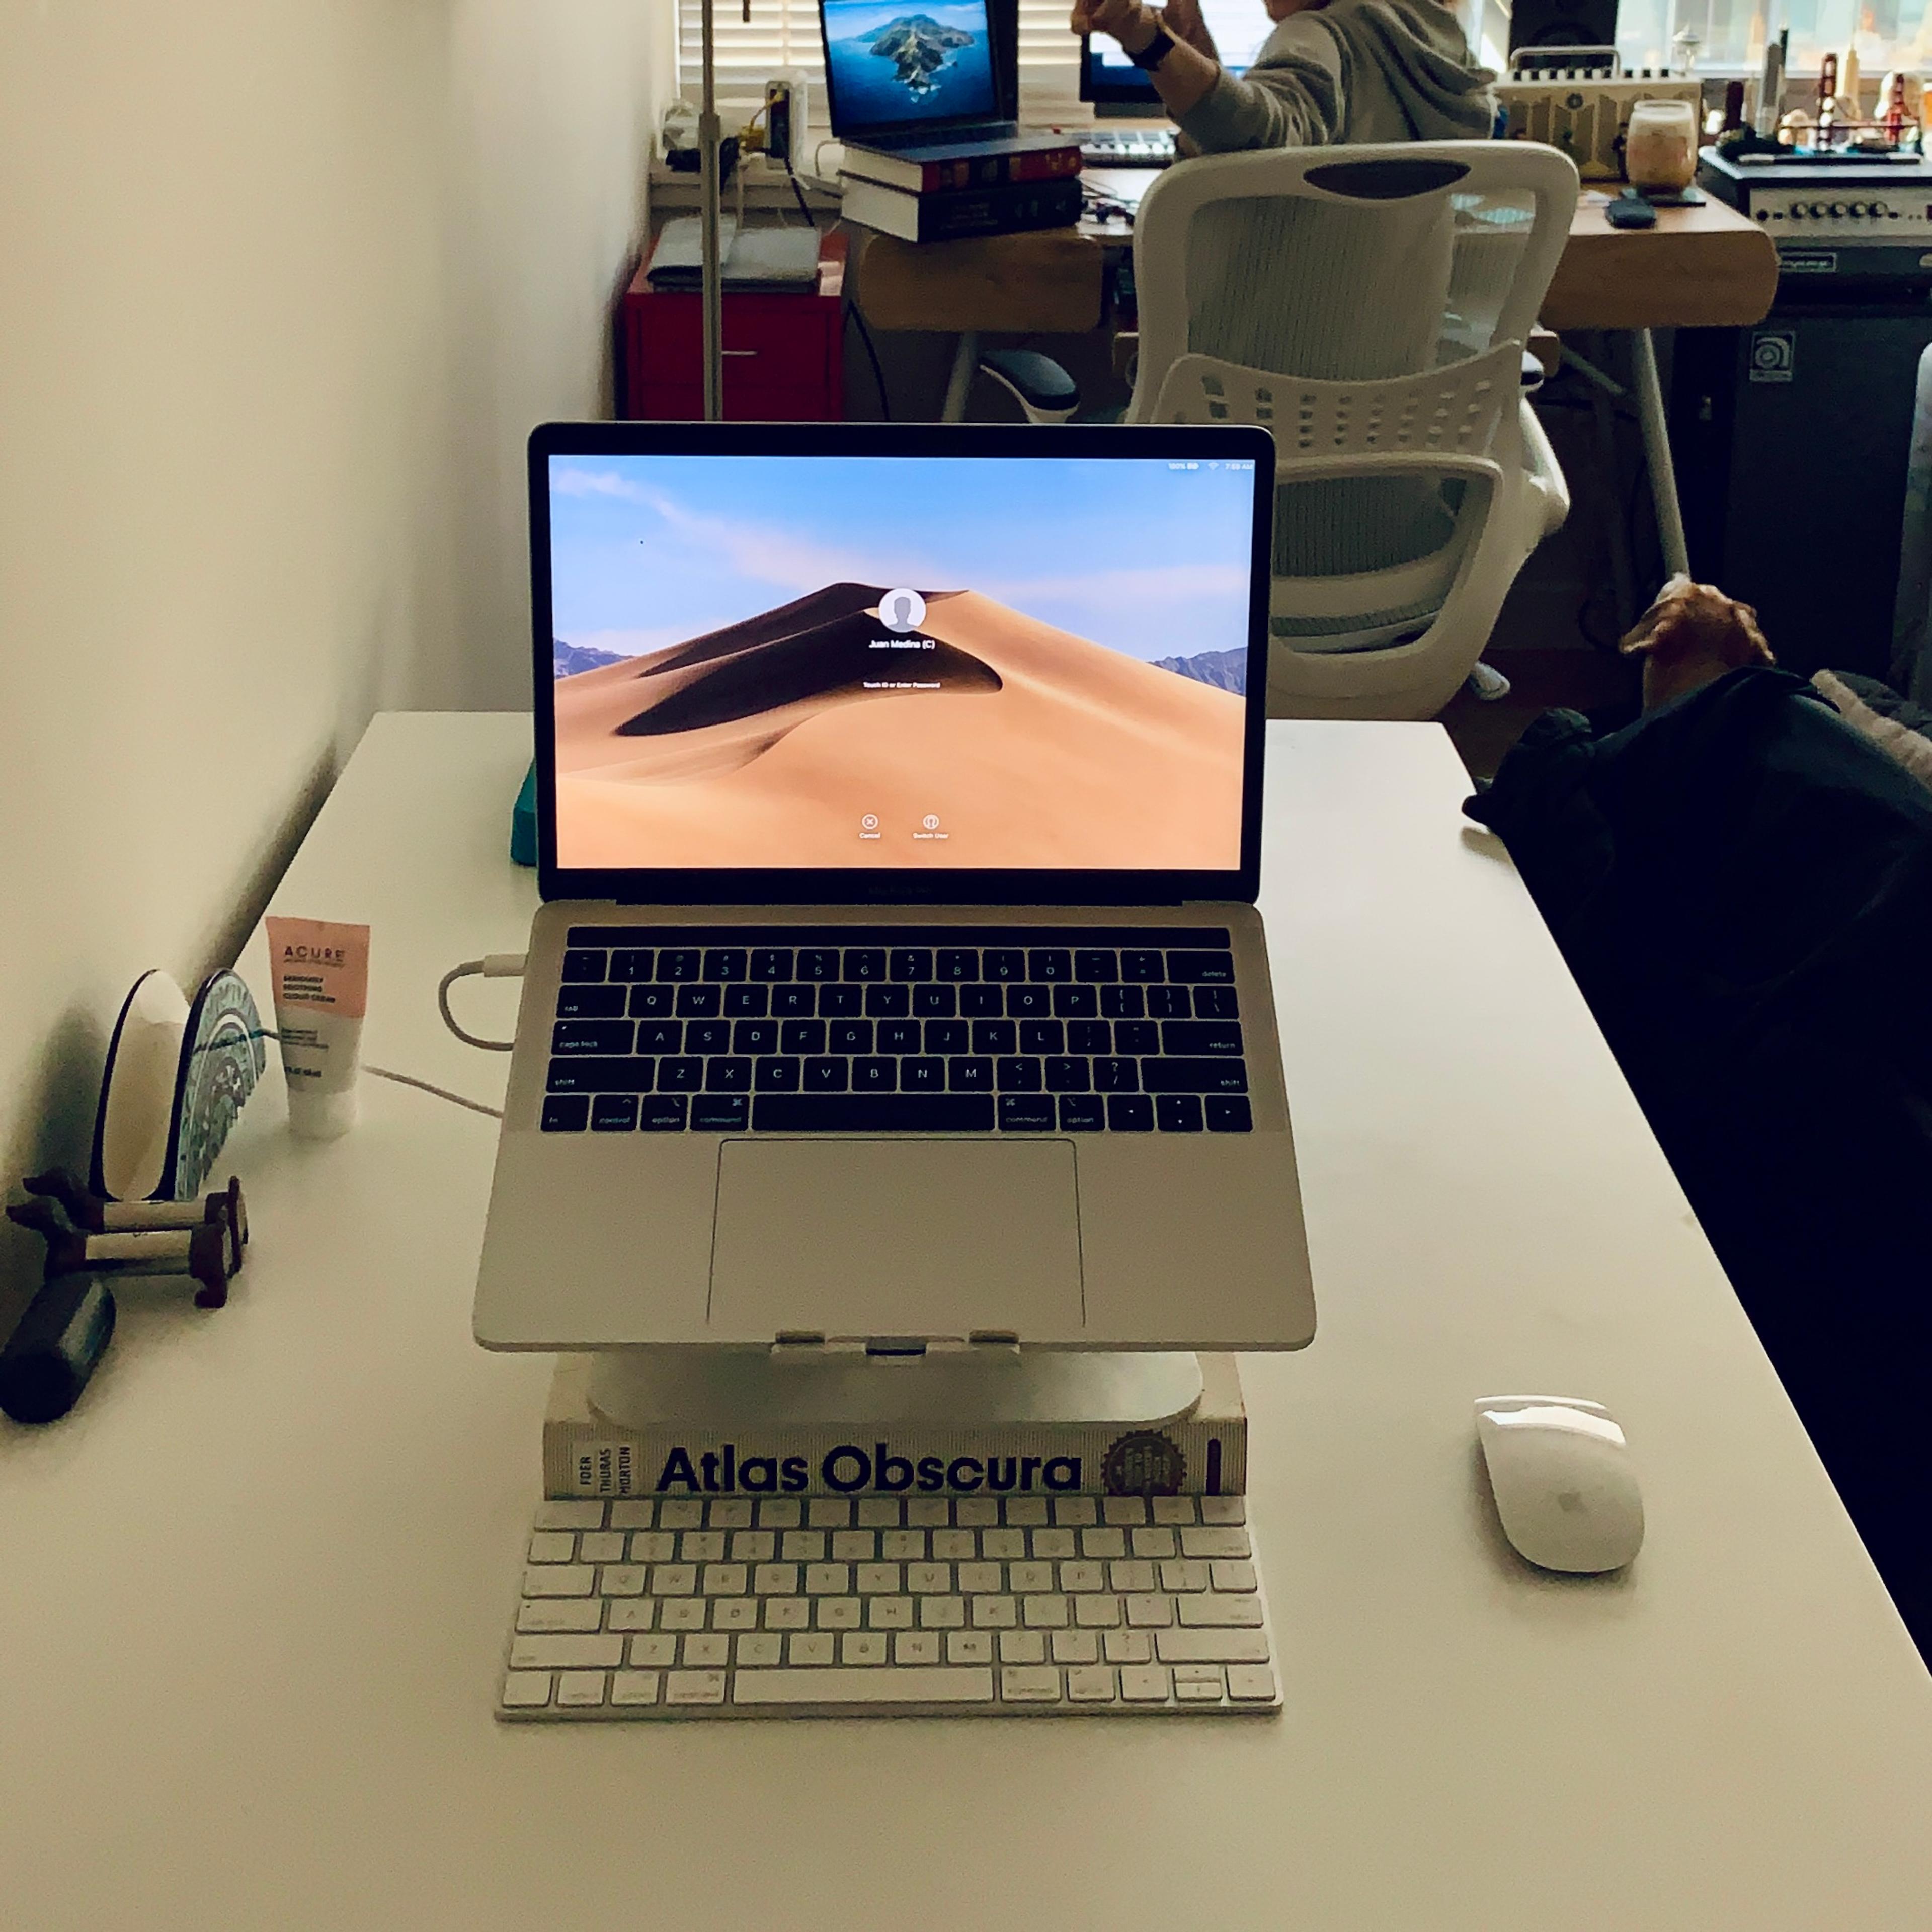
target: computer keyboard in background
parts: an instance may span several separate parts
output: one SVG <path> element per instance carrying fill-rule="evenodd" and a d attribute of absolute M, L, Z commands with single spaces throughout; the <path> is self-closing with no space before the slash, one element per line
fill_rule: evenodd
<path fill-rule="evenodd" d="M 1142 129 L 1094 128 L 1082 136 L 1080 146 L 1083 165 L 1092 166 L 1166 166 L 1178 158 L 1174 130 L 1156 127 Z"/>
<path fill-rule="evenodd" d="M 1119 1714 L 1268 1712 L 1281 1704 L 1268 1625 L 1240 1498 L 1060 1496 L 1049 1498 L 706 1498 L 546 1502 L 538 1508 L 498 1708 L 506 1719 L 609 1719 L 795 1714 Z"/>
<path fill-rule="evenodd" d="M 544 1132 L 1248 1132 L 1252 1125 L 1230 937 L 1225 928 L 742 928 L 663 929 L 573 927 L 568 934 L 540 1126 Z"/>

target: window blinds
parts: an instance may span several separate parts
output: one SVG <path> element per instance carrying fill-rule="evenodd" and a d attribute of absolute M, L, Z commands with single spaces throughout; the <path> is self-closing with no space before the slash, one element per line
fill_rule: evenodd
<path fill-rule="evenodd" d="M 1083 122 L 1091 119 L 1092 109 L 1078 100 L 1079 40 L 1070 30 L 1070 0 L 1019 0 L 1020 112 L 1023 120 L 1045 121 L 1066 118 Z"/>
<path fill-rule="evenodd" d="M 716 0 L 714 16 L 716 87 L 726 132 L 731 133 L 762 101 L 765 80 L 789 69 L 804 74 L 809 84 L 811 124 L 814 140 L 827 132 L 823 85 L 822 52 L 816 0 L 751 0 L 749 22 L 743 20 L 742 0 Z M 1071 0 L 1019 0 L 1020 116 L 1029 122 L 1089 120 L 1091 111 L 1077 99 L 1078 41 L 1068 28 Z M 701 87 L 701 10 L 697 0 L 678 0 L 679 89 L 688 100 L 697 100 Z"/>
<path fill-rule="evenodd" d="M 817 0 L 752 0 L 750 21 L 743 20 L 742 0 L 716 0 L 716 26 L 718 96 L 729 133 L 762 101 L 764 80 L 788 68 L 803 72 L 811 82 L 812 124 L 820 136 L 826 132 Z M 1820 51 L 1852 38 L 1855 22 L 1865 23 L 1854 37 L 1868 86 L 1892 64 L 1922 69 L 1932 62 L 1932 5 L 1926 0 L 1888 0 L 1874 11 L 1855 12 L 1852 0 L 1819 0 L 1816 26 L 1793 28 L 1791 72 L 1815 74 Z M 1089 121 L 1092 110 L 1077 100 L 1078 42 L 1067 28 L 1071 0 L 1018 0 L 1022 119 L 1034 124 Z M 1714 0 L 1707 18 L 1699 16 L 1705 35 L 1700 69 L 1741 71 L 1761 40 L 1761 10 L 1750 0 Z M 1628 67 L 1654 64 L 1666 56 L 1673 10 L 1671 0 L 1624 0 L 1618 13 L 1618 43 Z M 678 0 L 680 91 L 693 101 L 699 96 L 701 65 L 700 10 L 697 0 Z M 1495 0 L 1455 0 L 1455 10 L 1466 26 L 1479 16 L 1492 41 L 1502 38 L 1496 23 L 1508 10 Z M 1886 16 L 1889 32 L 1873 31 L 1876 16 Z"/>

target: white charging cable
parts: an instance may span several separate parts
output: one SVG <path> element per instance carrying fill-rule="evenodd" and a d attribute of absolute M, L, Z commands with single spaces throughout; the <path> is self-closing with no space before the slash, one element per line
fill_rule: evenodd
<path fill-rule="evenodd" d="M 514 1042 L 490 1040 L 471 1035 L 456 1022 L 448 1006 L 448 992 L 455 980 L 466 976 L 518 977 L 525 971 L 526 954 L 493 954 L 457 966 L 444 975 L 438 987 L 438 1004 L 442 1017 L 451 1031 L 465 1043 L 479 1048 L 506 1052 L 512 1050 Z M 478 1102 L 418 1077 L 364 1061 L 361 1070 L 370 1076 L 424 1092 L 485 1117 L 501 1120 L 503 1110 Z M 268 1040 L 279 1040 L 280 1034 L 273 1029 L 261 1028 L 256 1036 Z"/>
<path fill-rule="evenodd" d="M 410 1075 L 364 1062 L 362 1070 L 368 1074 L 444 1099 L 470 1111 L 494 1119 L 502 1120 L 502 1111 Z"/>
<path fill-rule="evenodd" d="M 410 1075 L 364 1062 L 360 1063 L 360 1071 L 380 1078 L 421 1090 L 486 1117 L 501 1120 L 503 1112 Z M 278 1042 L 282 1036 L 274 1029 L 259 1028 L 252 1036 Z"/>
<path fill-rule="evenodd" d="M 520 977 L 525 970 L 526 955 L 502 953 L 490 955 L 456 965 L 443 975 L 437 989 L 437 1001 L 441 1016 L 451 1033 L 466 1044 L 480 1049 L 501 1052 L 513 1051 L 514 1042 L 485 1039 L 470 1034 L 455 1018 L 449 1006 L 449 990 L 456 980 L 468 976 Z"/>

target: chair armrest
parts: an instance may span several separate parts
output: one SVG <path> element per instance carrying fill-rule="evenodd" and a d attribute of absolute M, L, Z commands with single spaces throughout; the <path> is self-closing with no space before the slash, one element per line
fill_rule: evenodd
<path fill-rule="evenodd" d="M 1424 451 L 1308 457 L 1281 454 L 1278 449 L 1276 467 L 1277 482 L 1286 484 L 1324 480 L 1409 476 L 1435 478 L 1462 477 L 1478 480 L 1492 490 L 1501 488 L 1504 473 L 1501 465 L 1490 457 Z"/>

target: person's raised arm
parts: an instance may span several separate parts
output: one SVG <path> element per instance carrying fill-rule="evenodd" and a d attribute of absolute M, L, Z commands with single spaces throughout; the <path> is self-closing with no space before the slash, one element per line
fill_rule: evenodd
<path fill-rule="evenodd" d="M 1217 47 L 1201 10 L 1200 0 L 1168 0 L 1160 16 L 1171 35 L 1219 65 L 1220 58 Z"/>
<path fill-rule="evenodd" d="M 1162 15 L 1138 0 L 1075 0 L 1070 25 L 1075 32 L 1110 34 L 1150 74 L 1155 89 L 1192 152 L 1220 152 L 1324 143 L 1340 139 L 1344 121 L 1339 42 L 1311 22 L 1277 34 L 1268 44 L 1268 58 L 1239 80 L 1223 69 L 1196 0 L 1174 0 Z M 1267 14 L 1278 22 L 1318 10 L 1324 0 L 1264 0 Z"/>
<path fill-rule="evenodd" d="M 1181 0 L 1182 8 L 1191 14 L 1208 45 L 1206 52 L 1163 25 L 1162 14 L 1136 0 L 1075 0 L 1071 23 L 1075 33 L 1106 33 L 1117 40 L 1131 57 L 1144 55 L 1159 41 L 1166 41 L 1166 51 L 1150 72 L 1153 85 L 1165 106 L 1177 117 L 1195 106 L 1212 90 L 1222 72 L 1210 40 L 1192 0 Z M 1184 30 L 1190 26 L 1184 16 L 1174 24 Z"/>

